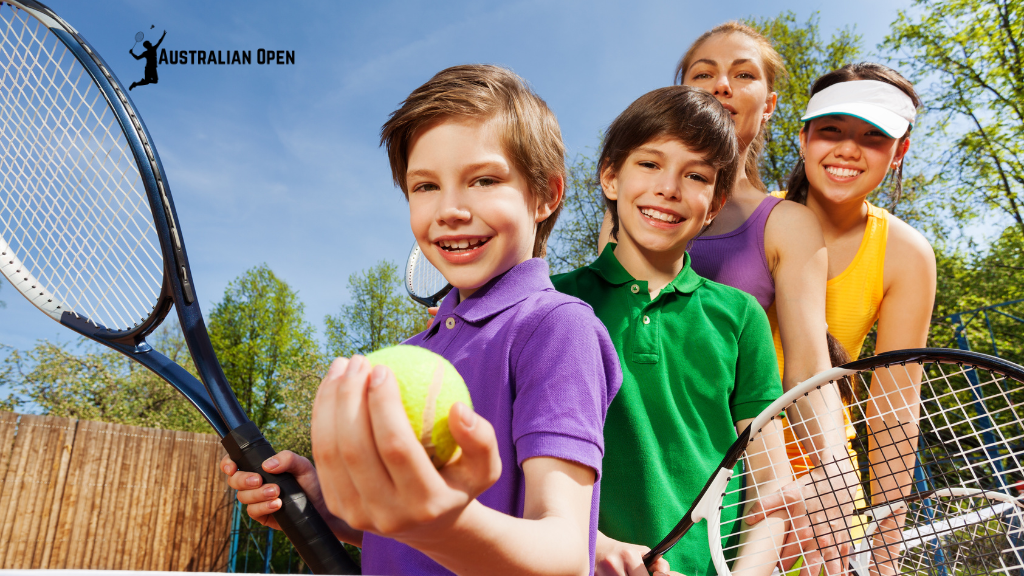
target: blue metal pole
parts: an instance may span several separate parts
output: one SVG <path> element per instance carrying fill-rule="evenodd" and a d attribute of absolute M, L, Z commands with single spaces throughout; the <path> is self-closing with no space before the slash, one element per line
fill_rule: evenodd
<path fill-rule="evenodd" d="M 985 321 L 989 334 L 991 343 L 992 343 L 993 355 L 998 357 L 999 353 L 993 330 L 991 324 L 989 316 L 987 309 L 984 313 L 984 317 Z"/>
<path fill-rule="evenodd" d="M 263 573 L 267 574 L 271 573 L 270 570 L 271 559 L 273 550 L 274 529 L 267 527 L 267 540 L 265 554 L 265 560 L 264 569 Z"/>
<path fill-rule="evenodd" d="M 233 503 L 231 540 L 228 563 L 227 572 L 232 573 L 236 573 L 236 565 L 241 516 L 241 505 L 233 494 Z"/>

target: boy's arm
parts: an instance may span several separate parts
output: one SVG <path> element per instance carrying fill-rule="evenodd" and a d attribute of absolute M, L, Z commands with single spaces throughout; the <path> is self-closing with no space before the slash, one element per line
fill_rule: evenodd
<path fill-rule="evenodd" d="M 317 394 L 313 412 L 312 438 L 321 484 L 327 508 L 357 530 L 367 530 L 408 544 L 459 574 L 589 574 L 589 520 L 594 471 L 589 467 L 554 458 L 536 457 L 523 462 L 526 485 L 525 519 L 513 518 L 480 504 L 475 498 L 496 481 L 502 469 L 493 428 L 464 405 L 456 404 L 449 415 L 449 427 L 462 452 L 439 472 L 435 470 L 407 420 L 393 373 L 382 366 L 371 370 L 364 358 L 356 356 L 350 361 L 338 359 L 332 365 Z"/>

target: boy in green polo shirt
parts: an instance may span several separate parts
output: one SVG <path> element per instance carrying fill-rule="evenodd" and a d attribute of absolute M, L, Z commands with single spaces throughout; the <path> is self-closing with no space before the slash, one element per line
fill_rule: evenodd
<path fill-rule="evenodd" d="M 728 112 L 707 92 L 674 85 L 643 95 L 616 119 L 608 129 L 598 165 L 617 244 L 609 243 L 594 264 L 553 278 L 555 288 L 588 302 L 609 330 L 622 364 L 624 385 L 610 407 L 605 426 L 605 450 L 596 563 L 597 574 L 647 574 L 640 556 L 676 526 L 743 427 L 782 393 L 769 323 L 757 300 L 742 291 L 704 279 L 690 269 L 687 244 L 709 224 L 727 199 L 739 162 L 734 129 Z M 713 574 L 706 528 L 694 527 L 665 557 L 671 568 L 689 576 Z M 790 473 L 782 445 L 770 457 L 777 467 L 766 466 L 764 474 L 788 481 Z M 780 533 L 778 517 L 760 523 L 761 529 Z M 722 518 L 723 526 L 731 526 L 736 518 Z M 666 563 L 657 564 L 656 571 L 668 571 Z"/>

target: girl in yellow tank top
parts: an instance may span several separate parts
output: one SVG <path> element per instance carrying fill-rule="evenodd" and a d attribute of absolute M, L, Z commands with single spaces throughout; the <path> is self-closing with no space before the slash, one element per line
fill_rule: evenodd
<path fill-rule="evenodd" d="M 935 290 L 935 265 L 933 253 L 921 235 L 883 209 L 870 204 L 865 199 L 893 170 L 894 197 L 898 200 L 901 186 L 902 164 L 910 143 L 909 134 L 918 100 L 911 84 L 895 71 L 877 64 L 863 63 L 843 67 L 820 78 L 814 85 L 800 137 L 802 161 L 795 168 L 786 191 L 773 194 L 807 205 L 819 217 L 829 253 L 830 275 L 826 288 L 826 320 L 829 330 L 854 360 L 859 356 L 867 333 L 878 322 L 876 352 L 925 346 Z M 791 462 L 798 476 L 813 464 L 796 442 L 789 442 Z M 785 365 L 773 309 L 769 311 L 780 369 Z"/>
<path fill-rule="evenodd" d="M 888 228 L 888 212 L 865 201 L 869 214 L 860 246 L 850 265 L 838 275 L 828 281 L 826 288 L 826 320 L 830 332 L 843 346 L 849 356 L 854 359 L 858 358 L 866 336 L 878 319 L 883 293 L 883 275 Z M 791 428 L 787 425 L 785 430 L 787 450 L 795 475 L 801 475 L 812 467 L 811 461 L 794 439 Z M 784 356 L 774 308 L 768 310 L 780 371 L 784 368 Z M 851 427 L 847 432 L 847 438 L 855 438 L 855 432 Z M 774 192 L 772 196 L 785 197 L 785 192 Z"/>

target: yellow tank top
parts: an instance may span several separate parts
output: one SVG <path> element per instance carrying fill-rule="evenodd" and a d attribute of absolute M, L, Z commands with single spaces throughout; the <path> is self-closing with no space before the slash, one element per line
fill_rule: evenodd
<path fill-rule="evenodd" d="M 859 357 L 866 336 L 877 321 L 883 294 L 883 272 L 888 229 L 887 210 L 866 203 L 868 210 L 868 218 L 861 244 L 852 262 L 844 271 L 827 282 L 826 293 L 826 321 L 830 332 L 844 347 L 853 360 Z M 810 463 L 795 440 L 787 423 L 785 427 L 787 448 L 795 474 L 799 475 L 810 467 Z M 784 371 L 784 358 L 774 302 L 768 311 L 780 372 Z M 785 191 L 772 192 L 772 196 L 785 197 Z"/>

